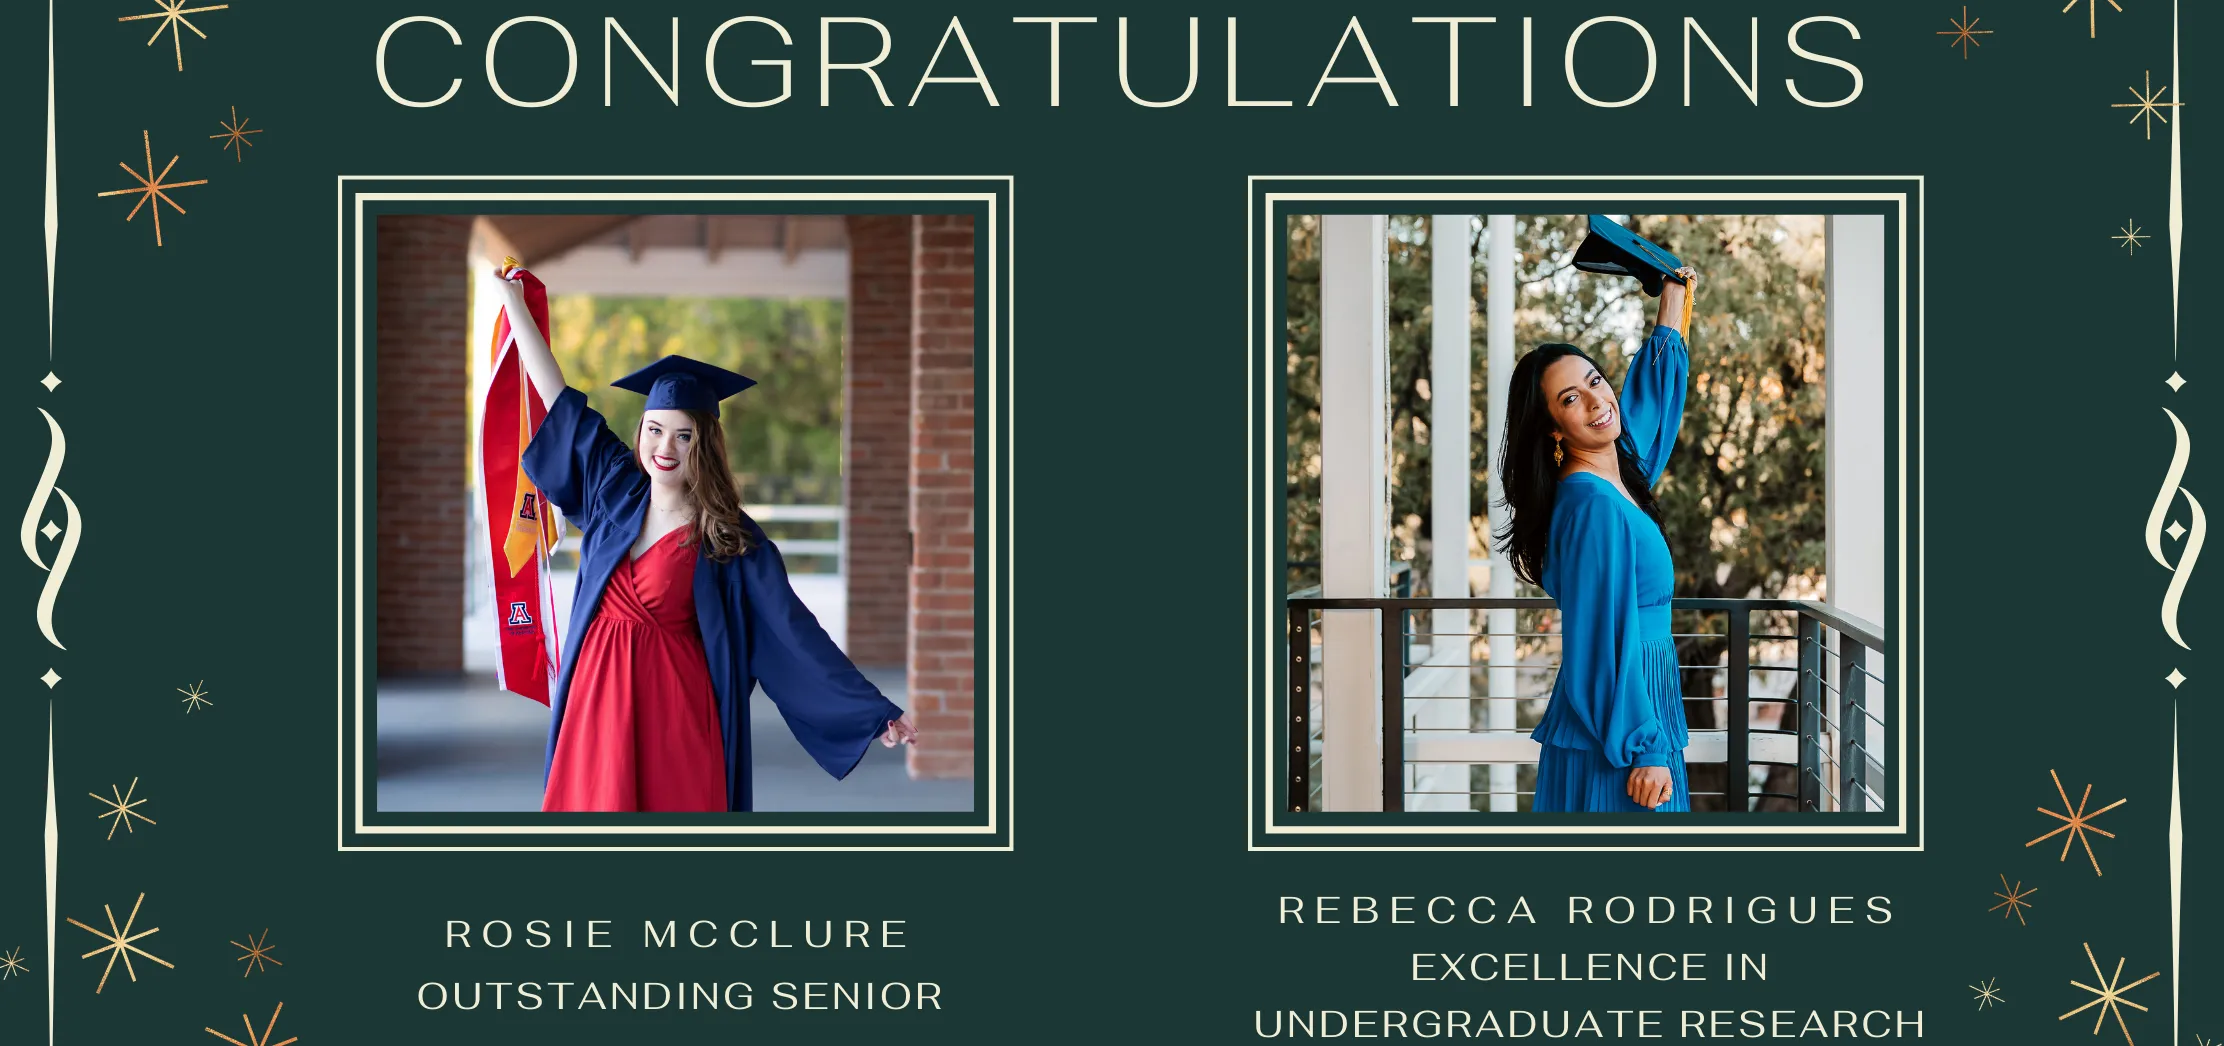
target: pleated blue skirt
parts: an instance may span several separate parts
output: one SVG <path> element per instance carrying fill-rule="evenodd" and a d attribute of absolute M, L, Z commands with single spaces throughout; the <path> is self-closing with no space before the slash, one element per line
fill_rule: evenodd
<path fill-rule="evenodd" d="M 1683 752 L 1678 748 L 1669 754 L 1667 765 L 1674 786 L 1667 802 L 1649 810 L 1630 799 L 1626 790 L 1632 768 L 1612 766 L 1598 750 L 1542 744 L 1532 808 L 1533 812 L 1688 812 L 1691 806 Z M 1664 729 L 1672 737 L 1688 736 L 1673 639 L 1645 640 L 1642 660 L 1645 686 Z"/>

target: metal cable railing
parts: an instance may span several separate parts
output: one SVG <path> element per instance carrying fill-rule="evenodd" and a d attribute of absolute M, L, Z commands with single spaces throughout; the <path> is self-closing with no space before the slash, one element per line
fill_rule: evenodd
<path fill-rule="evenodd" d="M 1313 590 L 1288 600 L 1290 668 L 1286 736 L 1305 739 L 1289 748 L 1286 810 L 1322 809 L 1328 737 L 1317 632 L 1326 613 L 1374 610 L 1381 667 L 1376 710 L 1384 810 L 1404 810 L 1407 796 L 1467 796 L 1472 807 L 1496 796 L 1533 796 L 1527 779 L 1509 789 L 1505 777 L 1486 782 L 1489 767 L 1509 767 L 1522 777 L 1533 776 L 1534 748 L 1528 737 L 1558 668 L 1556 606 L 1547 598 L 1329 599 Z M 1715 702 L 1722 726 L 1694 731 L 1694 765 L 1721 763 L 1729 792 L 1693 790 L 1692 795 L 1724 798 L 1726 810 L 1753 811 L 1776 799 L 1799 811 L 1871 811 L 1887 809 L 1888 720 L 1887 646 L 1878 628 L 1824 604 L 1795 600 L 1678 599 L 1671 604 L 1679 619 L 1697 614 L 1701 631 L 1675 631 L 1686 702 Z M 1474 631 L 1446 631 L 1418 611 L 1511 611 L 1545 619 Z M 1428 766 L 1468 765 L 1472 785 L 1465 790 L 1417 780 Z M 1478 727 L 1474 711 L 1508 703 L 1531 725 Z M 1459 693 L 1407 692 L 1408 682 L 1424 676 Z M 1467 702 L 1470 721 L 1462 726 L 1443 723 L 1449 703 Z M 1493 639 L 1516 644 L 1509 659 L 1478 657 Z M 1477 695 L 1450 673 L 1492 680 Z M 1756 770 L 1783 767 L 1784 784 Z M 1526 757 L 1505 757 L 1509 744 L 1527 751 Z M 1770 627 L 1754 628 L 1756 614 Z"/>

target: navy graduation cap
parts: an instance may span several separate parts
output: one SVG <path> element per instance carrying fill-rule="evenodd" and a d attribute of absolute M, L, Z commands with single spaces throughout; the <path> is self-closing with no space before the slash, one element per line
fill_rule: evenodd
<path fill-rule="evenodd" d="M 717 413 L 719 402 L 756 384 L 755 380 L 719 367 L 679 355 L 670 354 L 612 383 L 614 387 L 640 393 L 648 397 L 643 410 L 670 409 Z"/>
<path fill-rule="evenodd" d="M 1590 214 L 1589 233 L 1577 249 L 1573 261 L 1574 266 L 1581 271 L 1611 275 L 1625 275 L 1637 278 L 1648 296 L 1659 297 L 1664 279 L 1677 279 L 1673 273 L 1684 264 L 1670 253 L 1601 214 Z"/>

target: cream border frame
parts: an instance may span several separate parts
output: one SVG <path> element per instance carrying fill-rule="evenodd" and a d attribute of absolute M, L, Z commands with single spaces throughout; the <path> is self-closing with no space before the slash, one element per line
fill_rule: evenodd
<path fill-rule="evenodd" d="M 1260 367 L 1282 365 L 1259 350 L 1262 333 L 1278 329 L 1272 286 L 1261 282 L 1276 269 L 1284 237 L 1272 218 L 1280 202 L 1406 202 L 1564 200 L 1573 195 L 1600 201 L 1635 200 L 1741 201 L 1758 200 L 1895 202 L 1899 205 L 1898 308 L 1893 319 L 1898 335 L 1899 379 L 1889 394 L 1899 397 L 1897 625 L 1909 622 L 1910 577 L 1908 492 L 1910 377 L 1919 385 L 1923 370 L 1924 207 L 1928 196 L 1922 175 L 1253 175 L 1246 179 L 1246 294 L 1264 293 L 1263 305 L 1246 322 L 1247 400 L 1252 386 L 1266 389 L 1259 400 L 1247 402 L 1247 428 L 1262 440 L 1246 457 L 1247 482 L 1246 561 L 1250 569 L 1259 569 L 1263 529 L 1278 507 L 1282 492 L 1271 473 L 1272 449 L 1284 435 L 1272 429 L 1279 412 Z M 1922 793 L 1912 797 L 1918 817 L 1911 845 L 1671 846 L 1445 844 L 1441 845 L 1259 845 L 1256 836 L 1532 836 L 1571 835 L 1716 836 L 1753 834 L 1908 835 L 1908 687 L 1895 685 L 1900 748 L 1898 817 L 1896 825 L 1814 826 L 1631 825 L 1621 826 L 1481 824 L 1339 825 L 1284 825 L 1269 810 L 1263 830 L 1258 820 L 1262 800 L 1279 782 L 1279 746 L 1259 730 L 1260 688 L 1274 678 L 1280 643 L 1270 637 L 1259 660 L 1249 662 L 1246 673 L 1246 848 L 1250 850 L 1513 851 L 1629 850 L 1922 852 L 1927 816 Z M 1900 192 L 1744 192 L 1694 191 L 1444 192 L 1360 191 L 1257 192 L 1259 182 L 1442 182 L 1541 181 L 1666 183 L 1682 181 L 1729 182 L 1743 181 L 1914 182 L 1917 188 L 1913 249 L 1919 270 L 1914 311 L 1912 371 L 1907 276 L 1910 236 L 1907 194 Z M 1260 570 L 1260 589 L 1245 596 L 1246 643 L 1263 628 L 1259 608 L 1277 603 L 1276 572 Z M 1921 563 L 1913 567 L 1913 598 L 1919 622 L 1926 622 Z M 1919 538 L 1924 524 L 1923 476 L 1917 478 L 1913 534 Z M 1922 772 L 1927 733 L 1918 732 L 1913 757 Z M 1921 465 L 1923 425 L 1916 425 L 1913 461 Z M 1924 659 L 1917 655 L 1914 692 L 1923 692 Z M 1918 423 L 1923 409 L 1923 388 L 1913 404 Z"/>
<path fill-rule="evenodd" d="M 1012 343 L 1011 303 L 1001 284 L 1017 251 L 1002 248 L 1016 212 L 1016 178 L 1004 175 L 340 175 L 336 177 L 337 258 L 336 419 L 345 418 L 349 336 L 363 346 L 365 291 L 363 274 L 365 201 L 542 201 L 961 202 L 986 204 L 989 226 L 975 243 L 986 242 L 988 302 L 987 384 L 993 398 L 987 416 L 987 679 L 987 821 L 985 825 L 910 825 L 898 824 L 678 826 L 365 825 L 363 701 L 354 701 L 354 802 L 347 804 L 346 730 L 350 707 L 347 655 L 353 642 L 355 696 L 365 696 L 364 615 L 359 604 L 352 634 L 345 626 L 347 578 L 352 567 L 358 605 L 364 597 L 364 350 L 353 358 L 355 539 L 341 550 L 335 586 L 340 595 L 337 649 L 336 796 L 344 818 L 335 837 L 339 851 L 522 850 L 526 851 L 727 850 L 793 851 L 912 850 L 1011 851 L 1015 845 L 1015 820 L 998 803 L 1000 739 L 1009 762 L 1013 716 L 999 723 L 996 695 L 1010 684 L 1010 643 L 1002 641 L 998 625 L 1009 620 L 1012 602 L 1001 595 L 1010 578 L 998 558 L 1008 535 L 999 523 L 1000 489 L 1011 467 L 997 450 L 1012 432 L 1009 419 L 1000 419 L 993 397 L 1008 385 L 1013 368 L 1000 369 L 1000 351 Z M 347 205 L 349 180 L 376 182 L 725 181 L 1001 181 L 1007 205 L 1000 215 L 996 193 L 896 191 L 800 192 L 358 192 L 351 213 Z M 938 836 L 1006 834 L 1002 845 L 922 846 L 849 845 L 557 846 L 349 846 L 349 830 L 361 835 L 708 836 L 920 835 Z M 347 432 L 343 421 L 335 430 L 337 497 L 343 512 L 348 494 Z M 348 232 L 354 232 L 352 279 L 346 277 Z M 1017 774 L 1006 768 L 1002 785 L 1012 790 Z"/>

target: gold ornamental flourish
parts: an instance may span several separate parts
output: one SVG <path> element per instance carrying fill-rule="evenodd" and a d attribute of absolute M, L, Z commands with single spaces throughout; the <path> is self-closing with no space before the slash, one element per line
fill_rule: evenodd
<path fill-rule="evenodd" d="M 2084 0 L 2088 4 L 2089 38 L 2097 38 L 2097 4 L 2100 0 Z M 2067 13 L 2075 7 L 2080 0 L 2072 0 L 2062 9 L 2062 13 Z M 2107 0 L 2111 7 L 2120 13 L 2124 10 L 2115 0 Z"/>
<path fill-rule="evenodd" d="M 248 121 L 239 119 L 235 105 L 231 109 L 232 118 L 231 122 L 218 121 L 227 130 L 225 134 L 210 135 L 210 139 L 225 139 L 224 145 L 220 149 L 235 151 L 235 162 L 243 160 L 244 148 L 252 146 L 252 142 L 247 141 L 245 136 L 264 132 L 263 129 L 245 129 Z"/>
<path fill-rule="evenodd" d="M 131 833 L 130 818 L 135 817 L 152 825 L 157 824 L 154 820 L 134 808 L 149 801 L 145 799 L 132 800 L 138 780 L 135 776 L 129 788 L 119 792 L 111 785 L 113 798 L 100 796 L 96 793 L 88 792 L 89 796 L 111 807 L 109 811 L 98 816 L 102 819 L 114 818 L 106 838 L 112 840 L 116 826 L 121 825 Z"/>
<path fill-rule="evenodd" d="M 1939 31 L 1934 35 L 1947 35 L 1954 38 L 1948 41 L 1949 46 L 1959 46 L 1966 61 L 1971 46 L 1980 46 L 1980 42 L 1973 40 L 1974 35 L 1991 35 L 1994 31 L 1973 29 L 1979 20 L 1970 18 L 1965 4 L 1962 10 L 1962 20 L 1957 21 L 1949 16 L 1949 24 L 1955 27 L 1951 30 Z"/>
<path fill-rule="evenodd" d="M 2097 875 L 2103 874 L 2091 847 L 2087 832 L 2095 833 L 2113 839 L 2114 834 L 2091 825 L 2088 821 L 2125 803 L 2128 799 L 2122 799 L 2096 810 L 2085 812 L 2093 785 L 2088 784 L 2076 808 L 2072 810 L 2057 773 L 2050 768 L 2050 774 L 2063 801 L 2063 810 L 2059 812 L 2042 807 L 2035 808 L 2040 812 L 2066 823 L 2027 843 L 2027 848 L 2058 834 L 2067 832 L 2060 860 L 2065 861 L 2070 848 L 2075 843 L 2082 843 Z"/>
<path fill-rule="evenodd" d="M 2010 915 L 2016 917 L 2021 924 L 2028 925 L 2022 914 L 2022 909 L 2036 907 L 2026 899 L 2039 890 L 2035 887 L 2027 891 L 2022 889 L 2020 879 L 2013 887 L 2009 886 L 2003 873 L 2000 878 L 2004 892 L 1995 891 L 1994 896 L 2003 898 L 2002 902 L 1991 907 L 1988 911 L 2008 909 L 2003 915 L 2004 919 Z"/>
<path fill-rule="evenodd" d="M 254 935 L 248 935 L 249 943 L 245 944 L 235 941 L 228 942 L 248 953 L 236 958 L 248 964 L 243 973 L 243 978 L 262 968 L 263 964 L 283 966 L 282 962 L 270 956 L 271 947 L 266 943 L 270 931 L 267 927 L 259 941 Z"/>
<path fill-rule="evenodd" d="M 83 954 L 80 958 L 90 958 L 105 952 L 111 953 L 102 977 L 96 988 L 96 994 L 101 992 L 118 958 L 122 957 L 131 981 L 136 982 L 136 975 L 129 954 L 134 953 L 173 970 L 174 965 L 138 947 L 134 942 L 157 932 L 159 928 L 155 926 L 135 934 L 130 931 L 146 895 L 142 891 L 121 928 L 117 928 L 111 906 L 104 905 L 111 928 L 106 934 L 73 918 L 66 918 L 68 922 L 110 943 Z"/>
<path fill-rule="evenodd" d="M 2150 69 L 2145 74 L 2146 90 L 2143 94 L 2139 88 L 2126 87 L 2137 100 L 2133 103 L 2113 103 L 2110 107 L 2136 109 L 2129 122 L 2146 121 L 2146 138 L 2151 141 L 2153 120 L 2161 119 L 2166 125 L 2169 121 L 2167 115 L 2159 111 L 2165 108 L 2182 107 L 2183 102 L 2162 102 L 2158 100 L 2169 90 L 2168 84 L 2158 90 L 2152 87 Z"/>
<path fill-rule="evenodd" d="M 158 247 L 163 244 L 159 216 L 159 203 L 169 203 L 180 215 L 186 211 L 162 190 L 205 184 L 206 179 L 170 183 L 163 181 L 180 157 L 174 155 L 158 175 L 154 172 L 151 160 L 151 141 L 146 130 L 142 131 L 147 173 L 144 177 L 121 161 L 118 165 L 140 183 L 140 187 L 97 193 L 101 197 L 138 193 L 141 197 L 126 218 L 127 222 L 133 219 L 142 207 L 153 201 L 158 201 L 153 208 L 156 241 Z"/>
<path fill-rule="evenodd" d="M 2093 968 L 2096 980 L 2104 982 L 2098 988 L 2072 979 L 2071 984 L 2094 994 L 2097 998 L 2060 1016 L 2060 1020 L 2096 1006 L 2102 1007 L 2097 1015 L 2093 1033 L 2097 1035 L 2109 1014 L 2114 1014 L 2129 1046 L 2135 1046 L 2120 1008 L 2127 1005 L 2145 1013 L 2149 1008 L 2120 997 L 2122 993 L 2160 976 L 2159 972 L 2152 973 L 2129 984 L 2120 984 L 2125 959 L 2120 957 L 2114 973 L 2104 978 L 2088 943 L 2084 943 L 2084 949 Z"/>
<path fill-rule="evenodd" d="M 190 8 L 183 7 L 186 0 L 156 0 L 156 5 L 163 10 L 143 14 L 118 17 L 119 22 L 157 18 L 162 19 L 155 32 L 147 41 L 147 46 L 151 46 L 167 29 L 172 35 L 178 71 L 182 72 L 182 41 L 177 28 L 181 25 L 206 41 L 207 35 L 183 16 L 191 14 L 226 9 L 230 4 L 219 4 Z"/>
<path fill-rule="evenodd" d="M 249 1041 L 243 1043 L 211 1028 L 203 1027 L 208 1033 L 236 1046 L 286 1046 L 297 1041 L 298 1036 L 293 1036 L 275 1043 L 269 1041 L 284 1003 L 279 1002 L 261 1035 L 257 1035 L 250 1019 L 244 1014 L 242 1015 Z"/>

